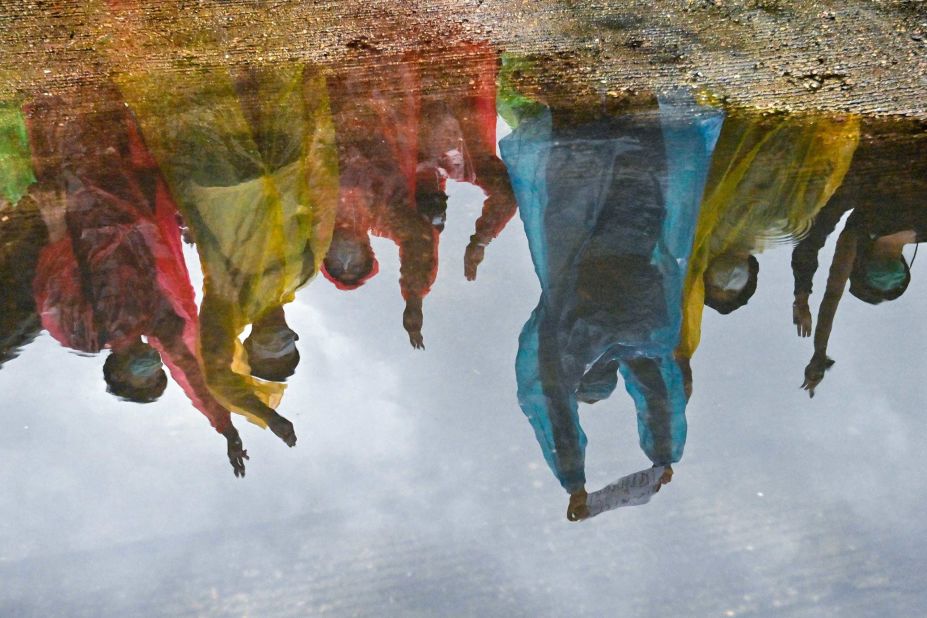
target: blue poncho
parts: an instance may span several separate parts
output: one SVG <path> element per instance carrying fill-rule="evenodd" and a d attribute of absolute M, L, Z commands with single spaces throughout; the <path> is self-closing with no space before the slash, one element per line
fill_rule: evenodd
<path fill-rule="evenodd" d="M 500 144 L 501 155 L 508 168 L 542 291 L 540 301 L 521 332 L 516 367 L 519 403 L 532 425 L 550 467 L 567 491 L 574 492 L 585 484 L 584 457 L 586 438 L 578 421 L 577 402 L 604 399 L 615 389 L 619 370 L 637 408 L 640 445 L 654 464 L 668 464 L 680 460 L 686 436 L 686 398 L 682 372 L 673 355 L 680 333 L 682 288 L 710 158 L 723 119 L 719 111 L 698 105 L 685 93 L 660 98 L 658 104 L 617 115 L 591 114 L 558 122 L 556 110 L 535 107 Z"/>

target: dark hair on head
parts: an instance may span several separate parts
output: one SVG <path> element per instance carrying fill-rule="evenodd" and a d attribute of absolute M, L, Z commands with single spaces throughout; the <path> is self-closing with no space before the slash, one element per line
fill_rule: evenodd
<path fill-rule="evenodd" d="M 159 369 L 158 373 L 150 383 L 142 387 L 131 384 L 126 378 L 130 363 L 135 357 L 131 354 L 124 354 L 113 352 L 105 360 L 103 368 L 104 379 L 107 385 L 107 391 L 121 399 L 137 403 L 150 403 L 156 401 L 165 391 L 167 384 L 167 376 L 163 369 Z"/>
<path fill-rule="evenodd" d="M 895 288 L 888 290 L 881 290 L 871 285 L 867 279 L 867 270 L 869 251 L 861 252 L 855 261 L 849 278 L 850 282 L 849 292 L 858 299 L 869 304 L 876 305 L 884 301 L 891 301 L 897 299 L 906 291 L 911 280 L 910 267 L 902 255 L 900 259 L 904 267 L 905 275 L 901 284 Z"/>
<path fill-rule="evenodd" d="M 349 274 L 341 269 L 336 261 L 324 259 L 320 269 L 324 277 L 330 281 L 340 290 L 352 290 L 360 287 L 378 273 L 379 267 L 378 261 L 372 251 L 370 251 L 366 260 L 364 269 L 359 269 L 357 272 Z"/>
<path fill-rule="evenodd" d="M 443 229 L 443 220 L 446 214 L 448 198 L 447 194 L 443 191 L 428 190 L 430 191 L 416 191 L 416 207 L 418 212 L 430 223 L 435 226 Z M 435 223 L 440 220 L 442 223 Z"/>
<path fill-rule="evenodd" d="M 755 292 L 757 287 L 759 266 L 757 259 L 751 254 L 748 259 L 748 280 L 745 286 L 734 298 L 727 300 L 720 300 L 712 298 L 709 294 L 705 294 L 704 304 L 712 308 L 723 315 L 726 315 L 746 305 Z"/>
<path fill-rule="evenodd" d="M 300 361 L 300 356 L 298 350 L 294 350 L 290 353 L 280 358 L 261 358 L 253 355 L 250 336 L 244 343 L 245 350 L 248 354 L 248 359 L 251 375 L 260 379 L 277 382 L 283 382 L 293 375 Z"/>

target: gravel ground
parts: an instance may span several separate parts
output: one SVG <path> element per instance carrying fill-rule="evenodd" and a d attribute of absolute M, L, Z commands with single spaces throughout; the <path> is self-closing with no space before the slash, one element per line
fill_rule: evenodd
<path fill-rule="evenodd" d="M 19 92 L 66 87 L 75 80 L 99 75 L 115 62 L 162 65 L 178 71 L 204 63 L 272 62 L 279 59 L 302 58 L 329 65 L 344 62 L 349 55 L 375 64 L 383 54 L 412 47 L 486 39 L 504 51 L 550 58 L 542 78 L 559 84 L 570 93 L 620 94 L 686 84 L 707 90 L 734 104 L 766 109 L 849 111 L 872 114 L 896 114 L 925 118 L 927 110 L 927 3 L 923 0 L 848 0 L 844 2 L 802 2 L 798 0 L 627 0 L 607 2 L 534 0 L 364 0 L 326 0 L 314 2 L 251 0 L 200 2 L 168 0 L 113 12 L 100 0 L 5 2 L 0 6 L 1 94 L 9 98 Z"/>

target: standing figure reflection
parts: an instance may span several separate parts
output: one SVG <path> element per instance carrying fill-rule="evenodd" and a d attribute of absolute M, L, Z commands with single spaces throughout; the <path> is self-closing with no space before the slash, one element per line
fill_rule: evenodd
<path fill-rule="evenodd" d="M 516 370 L 519 403 L 532 425 L 547 462 L 570 497 L 567 519 L 576 520 L 587 517 L 584 453 L 587 440 L 578 420 L 578 401 L 593 403 L 612 395 L 619 371 L 636 406 L 641 447 L 655 466 L 667 465 L 661 483 L 671 479 L 671 465 L 681 458 L 686 435 L 685 409 L 687 400 L 684 371 L 674 356 L 680 335 L 682 287 L 710 158 L 721 125 L 721 112 L 695 104 L 689 97 L 679 92 L 668 97 L 606 102 L 599 108 L 553 109 L 533 103 L 509 106 L 517 126 L 499 145 L 511 176 L 542 291 L 540 302 L 520 334 Z"/>
<path fill-rule="evenodd" d="M 341 290 L 357 289 L 378 272 L 379 266 L 370 243 L 370 235 L 387 238 L 393 241 L 399 248 L 401 294 L 405 302 L 403 325 L 414 348 L 423 348 L 423 301 L 435 279 L 437 267 L 436 251 L 437 231 L 415 210 L 415 179 L 418 151 L 419 86 L 417 73 L 410 63 L 395 60 L 372 71 L 354 68 L 341 71 L 330 79 L 330 92 L 335 120 L 340 181 L 340 193 L 332 242 L 323 264 L 323 274 Z"/>
<path fill-rule="evenodd" d="M 32 292 L 32 283 L 40 251 L 47 240 L 47 232 L 34 199 L 30 197 L 23 199 L 30 185 L 35 182 L 25 120 L 19 102 L 0 102 L 0 290 L 0 367 L 17 356 L 21 348 L 29 344 L 42 329 L 36 309 Z"/>
<path fill-rule="evenodd" d="M 229 459 L 237 476 L 243 475 L 246 455 L 227 409 L 215 399 L 206 384 L 196 352 L 198 333 L 194 295 L 181 251 L 177 209 L 153 159 L 146 150 L 132 118 L 112 84 L 84 88 L 67 97 L 42 98 L 28 108 L 29 134 L 37 183 L 30 190 L 47 225 L 49 242 L 41 251 L 34 281 L 35 300 L 44 328 L 61 344 L 78 351 L 93 353 L 110 348 L 103 370 L 108 391 L 123 399 L 144 404 L 156 400 L 168 385 L 162 360 L 195 406 L 227 440 Z M 90 100 L 102 110 L 88 109 Z"/>
<path fill-rule="evenodd" d="M 688 362 L 699 345 L 703 307 L 707 305 L 724 315 L 744 306 L 756 291 L 759 267 L 755 256 L 770 245 L 806 235 L 814 218 L 843 181 L 858 141 L 859 119 L 806 116 L 763 116 L 738 112 L 726 116 L 714 153 L 696 230 L 691 262 L 685 285 L 682 335 L 678 352 L 681 362 Z M 799 329 L 810 328 L 802 316 L 796 313 L 795 322 Z"/>
<path fill-rule="evenodd" d="M 340 197 L 332 243 L 324 262 L 324 275 L 342 290 L 354 290 L 378 273 L 378 264 L 370 243 L 370 235 L 391 239 L 399 248 L 401 294 L 405 303 L 402 323 L 414 348 L 423 348 L 423 301 L 433 285 L 438 270 L 438 241 L 447 217 L 447 180 L 474 184 L 487 194 L 464 257 L 465 277 L 474 280 L 486 248 L 514 215 L 516 206 L 505 167 L 495 152 L 496 113 L 495 108 L 497 55 L 486 45 L 462 44 L 456 48 L 403 55 L 378 65 L 375 70 L 361 66 L 339 71 L 329 82 L 337 132 L 340 180 Z"/>
<path fill-rule="evenodd" d="M 204 275 L 204 296 L 200 313 L 201 338 L 199 347 L 210 388 L 225 405 L 262 426 L 267 426 L 290 447 L 297 442 L 292 423 L 275 412 L 285 387 L 282 382 L 293 373 L 298 362 L 297 335 L 287 324 L 283 306 L 294 299 L 295 291 L 315 274 L 320 261 L 328 250 L 337 195 L 337 172 L 332 125 L 324 79 L 311 65 L 285 64 L 269 68 L 220 69 L 172 76 L 176 83 L 166 92 L 151 75 L 124 75 L 119 80 L 143 127 L 145 138 L 160 164 L 196 244 Z M 251 332 L 242 345 L 238 337 L 250 324 Z"/>
<path fill-rule="evenodd" d="M 485 249 L 502 231 L 515 214 L 516 205 L 506 167 L 496 154 L 496 84 L 499 60 L 497 53 L 488 44 L 466 43 L 441 52 L 425 54 L 420 58 L 422 99 L 416 186 L 416 206 L 420 213 L 431 221 L 439 232 L 443 230 L 446 217 L 447 196 L 445 192 L 447 180 L 468 183 L 480 188 L 486 195 L 481 212 L 464 254 L 464 269 L 467 280 L 474 280 L 485 255 Z"/>
<path fill-rule="evenodd" d="M 807 237 L 795 247 L 792 256 L 795 305 L 804 308 L 806 327 L 799 334 L 810 335 L 811 319 L 808 301 L 812 291 L 812 281 L 818 265 L 818 253 L 844 214 L 852 210 L 839 236 L 814 332 L 814 352 L 805 369 L 802 387 L 813 397 L 817 386 L 834 362 L 826 353 L 839 302 L 849 281 L 849 292 L 860 300 L 873 305 L 899 298 L 906 290 L 911 279 L 910 268 L 902 253 L 905 246 L 927 241 L 927 206 L 924 202 L 927 185 L 927 146 L 922 131 L 899 139 L 895 131 L 905 125 L 888 121 L 874 121 L 864 129 L 864 139 L 857 152 L 844 183 L 816 219 Z"/>

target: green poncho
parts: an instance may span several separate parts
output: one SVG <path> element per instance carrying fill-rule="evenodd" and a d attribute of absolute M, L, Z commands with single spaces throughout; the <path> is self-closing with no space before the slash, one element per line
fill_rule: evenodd
<path fill-rule="evenodd" d="M 0 199 L 14 205 L 26 194 L 28 187 L 36 181 L 33 171 L 24 117 L 20 106 L 8 103 L 0 103 Z"/>

